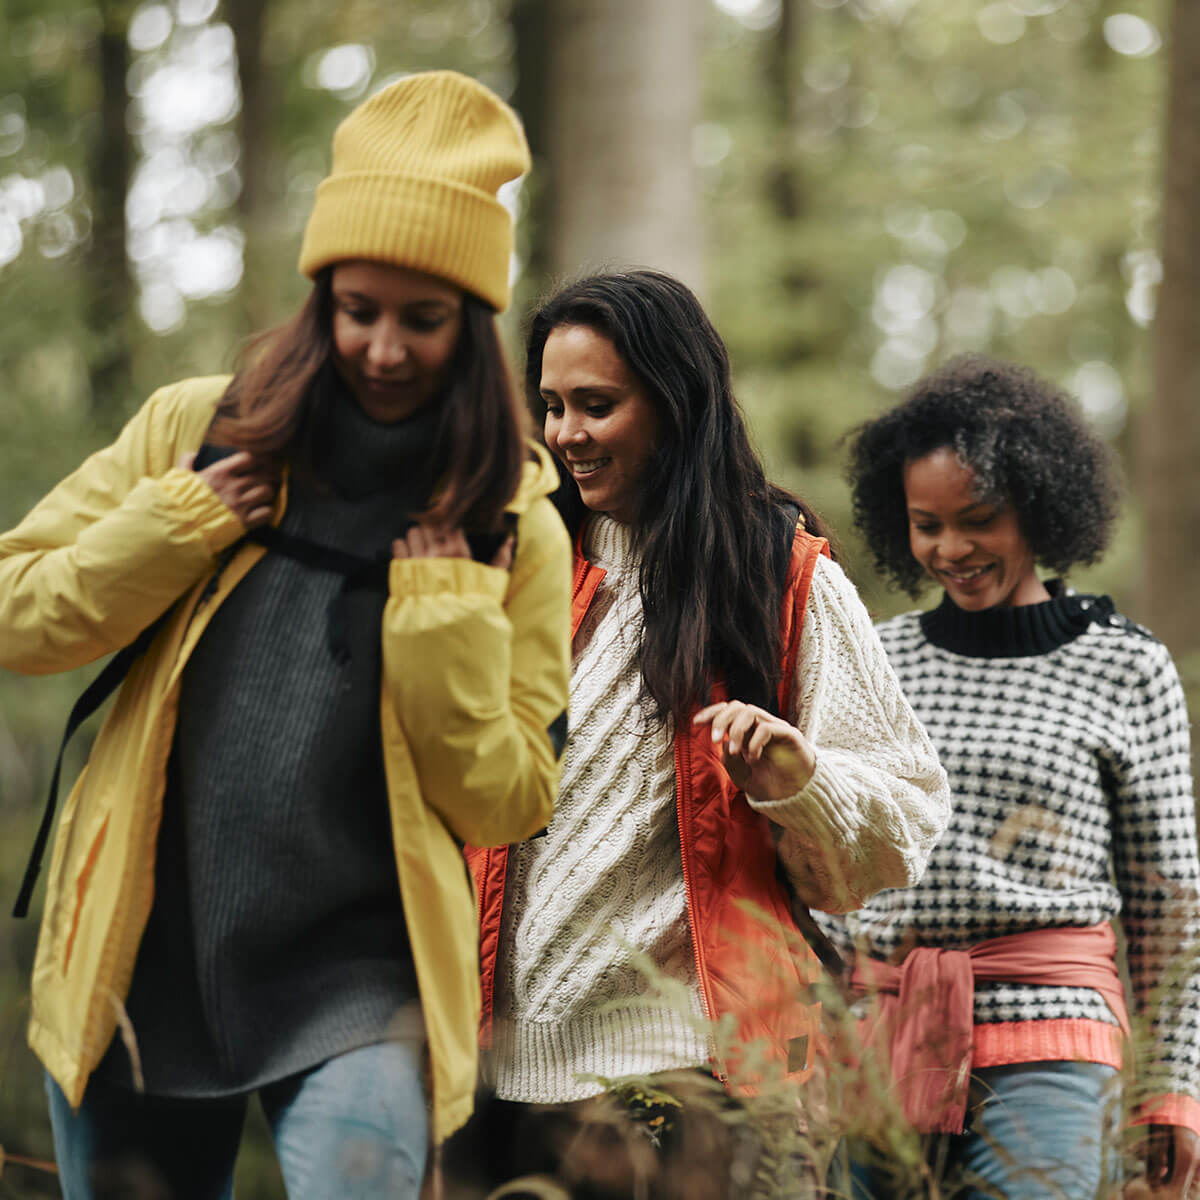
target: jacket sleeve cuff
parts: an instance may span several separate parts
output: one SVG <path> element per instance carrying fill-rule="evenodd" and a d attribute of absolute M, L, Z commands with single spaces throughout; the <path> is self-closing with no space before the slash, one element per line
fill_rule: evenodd
<path fill-rule="evenodd" d="M 1148 1099 L 1140 1104 L 1130 1122 L 1132 1126 L 1155 1124 L 1181 1126 L 1189 1129 L 1200 1136 L 1200 1100 L 1181 1094 L 1165 1094 Z"/>
<path fill-rule="evenodd" d="M 428 557 L 424 558 L 393 559 L 389 572 L 389 586 L 391 595 L 397 599 L 450 593 L 459 596 L 481 596 L 489 598 L 499 604 L 503 602 L 509 583 L 509 573 L 505 570 L 461 557 Z"/>
<path fill-rule="evenodd" d="M 242 521 L 217 495 L 204 479 L 192 472 L 181 468 L 174 468 L 153 482 L 176 510 L 186 515 L 182 532 L 193 531 L 204 540 L 211 554 L 215 556 L 238 540 L 246 531 Z"/>

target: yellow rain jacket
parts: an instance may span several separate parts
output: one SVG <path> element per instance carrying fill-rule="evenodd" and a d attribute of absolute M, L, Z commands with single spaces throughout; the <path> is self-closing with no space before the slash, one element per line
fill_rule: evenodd
<path fill-rule="evenodd" d="M 200 477 L 175 465 L 182 454 L 200 447 L 228 377 L 185 380 L 156 392 L 111 446 L 93 455 L 0 540 L 0 666 L 30 675 L 68 670 L 120 649 L 169 608 L 172 615 L 125 680 L 62 814 L 52 857 L 32 983 L 31 1046 L 75 1107 L 114 1033 L 153 899 L 156 845 L 184 666 L 213 613 L 265 551 L 251 544 L 242 546 L 205 597 L 220 552 L 238 540 L 245 529 Z M 465 1121 L 473 1108 L 480 1001 L 475 903 L 457 840 L 484 846 L 524 839 L 548 823 L 557 787 L 556 755 L 548 729 L 566 708 L 569 670 L 570 542 L 548 498 L 558 479 L 547 454 L 538 449 L 509 508 L 519 515 L 517 554 L 509 572 L 464 559 L 394 560 L 382 627 L 381 725 L 397 870 L 429 1040 L 434 1138 L 441 1141 Z M 277 523 L 286 505 L 286 486 L 275 505 Z"/>

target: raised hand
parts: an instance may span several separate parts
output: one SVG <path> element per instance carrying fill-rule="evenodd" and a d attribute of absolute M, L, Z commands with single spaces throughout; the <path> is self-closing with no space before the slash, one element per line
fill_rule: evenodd
<path fill-rule="evenodd" d="M 471 557 L 470 546 L 461 528 L 448 529 L 425 523 L 417 523 L 412 526 L 403 537 L 395 539 L 392 546 L 394 557 L 400 559 L 431 557 Z M 500 546 L 489 565 L 506 571 L 512 563 L 514 540 L 510 535 Z"/>
<path fill-rule="evenodd" d="M 786 721 L 760 708 L 737 701 L 728 701 L 706 707 L 695 715 L 692 724 L 710 724 L 713 743 L 720 745 L 723 766 L 736 786 L 759 800 L 779 800 L 795 794 L 807 784 L 815 770 L 816 758 L 812 745 L 801 731 Z"/>
<path fill-rule="evenodd" d="M 1194 1200 L 1200 1197 L 1200 1137 L 1186 1126 L 1150 1125 L 1139 1150 L 1146 1164 L 1146 1174 L 1127 1185 L 1122 1194 L 1126 1200 Z"/>
<path fill-rule="evenodd" d="M 216 460 L 196 474 L 209 485 L 219 498 L 240 520 L 247 529 L 266 524 L 271 516 L 278 488 L 278 469 L 247 451 L 239 451 Z M 177 466 L 186 470 L 192 469 L 196 453 L 187 453 L 179 459 Z"/>

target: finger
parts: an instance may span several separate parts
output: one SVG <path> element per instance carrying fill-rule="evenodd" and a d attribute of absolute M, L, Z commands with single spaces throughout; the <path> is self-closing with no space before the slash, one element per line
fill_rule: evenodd
<path fill-rule="evenodd" d="M 408 548 L 409 556 L 414 558 L 428 556 L 430 540 L 426 531 L 421 525 L 417 524 L 411 527 L 405 535 L 404 539 Z"/>
<path fill-rule="evenodd" d="M 176 464 L 177 468 L 185 470 L 191 470 L 197 456 L 197 452 L 192 451 L 181 455 Z"/>
<path fill-rule="evenodd" d="M 744 744 L 754 729 L 759 719 L 759 715 L 756 710 L 747 706 L 736 716 L 729 728 L 728 738 L 729 748 L 731 753 L 740 755 Z"/>
<path fill-rule="evenodd" d="M 462 529 L 442 530 L 439 552 L 442 556 L 451 557 L 471 557 L 470 545 Z"/>
<path fill-rule="evenodd" d="M 741 702 L 733 701 L 726 703 L 720 712 L 711 721 L 711 735 L 713 743 L 723 741 L 727 733 L 728 729 L 739 713 L 745 706 Z"/>
<path fill-rule="evenodd" d="M 1175 1126 L 1171 1129 L 1174 1163 L 1173 1181 L 1183 1194 L 1195 1197 L 1200 1191 L 1197 1185 L 1200 1181 L 1200 1137 L 1188 1127 Z"/>
<path fill-rule="evenodd" d="M 230 477 L 241 475 L 254 468 L 256 461 L 253 455 L 249 451 L 241 450 L 218 459 L 203 470 L 203 474 L 211 474 L 217 477 Z"/>
<path fill-rule="evenodd" d="M 1153 1188 L 1169 1179 L 1169 1139 L 1159 1126 L 1151 1126 L 1144 1152 L 1148 1178 Z"/>
<path fill-rule="evenodd" d="M 243 520 L 243 524 L 248 528 L 253 528 L 265 524 L 270 520 L 272 513 L 272 506 L 260 506 L 251 510 Z"/>
<path fill-rule="evenodd" d="M 702 724 L 710 721 L 725 708 L 725 701 L 707 706 L 694 715 L 692 722 L 694 724 Z"/>
<path fill-rule="evenodd" d="M 490 565 L 499 569 L 508 570 L 512 564 L 515 540 L 513 536 L 509 535 L 502 544 L 492 559 Z"/>
<path fill-rule="evenodd" d="M 409 557 L 408 547 L 403 537 L 392 540 L 392 552 L 394 558 L 404 559 Z"/>
<path fill-rule="evenodd" d="M 744 757 L 751 762 L 757 762 L 761 760 L 764 751 L 774 738 L 776 731 L 772 724 L 761 721 L 757 724 L 744 753 Z"/>
<path fill-rule="evenodd" d="M 269 507 L 273 504 L 275 496 L 275 488 L 267 484 L 260 484 L 245 491 L 243 495 L 244 502 L 249 506 L 257 506 L 265 504 Z"/>

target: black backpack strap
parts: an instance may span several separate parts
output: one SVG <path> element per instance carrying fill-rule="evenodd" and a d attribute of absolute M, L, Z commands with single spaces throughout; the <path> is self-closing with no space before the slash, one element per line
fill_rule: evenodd
<path fill-rule="evenodd" d="M 311 568 L 339 574 L 346 578 L 365 578 L 382 569 L 385 576 L 388 561 L 372 559 L 286 533 L 271 525 L 262 525 L 248 531 L 244 540 L 261 545 L 269 551 L 278 552 Z"/>
<path fill-rule="evenodd" d="M 284 532 L 266 524 L 250 530 L 243 539 L 293 559 L 306 566 L 342 576 L 343 583 L 331 603 L 327 623 L 330 650 L 340 663 L 350 656 L 344 600 L 348 592 L 364 588 L 387 592 L 390 557 L 368 558 Z M 67 744 L 81 725 L 117 690 L 138 657 L 146 651 L 166 620 L 166 614 L 146 628 L 133 642 L 115 654 L 77 700 L 69 716 L 57 756 L 42 819 L 37 832 L 12 916 L 19 918 L 26 917 L 56 814 L 62 764 Z M 516 536 L 517 516 L 506 512 L 502 532 L 490 537 L 469 537 L 475 559 L 489 562 L 505 537 Z M 199 470 L 235 450 L 205 442 L 199 449 L 192 470 Z M 220 561 L 225 562 L 237 548 L 238 542 Z"/>
<path fill-rule="evenodd" d="M 43 813 L 12 914 L 17 919 L 27 917 L 32 894 L 38 878 L 56 811 L 62 764 L 67 745 L 77 730 L 118 688 L 139 656 L 146 650 L 165 622 L 165 615 L 149 626 L 130 644 L 113 655 L 100 673 L 78 698 L 70 713 L 59 749 Z"/>
<path fill-rule="evenodd" d="M 13 911 L 15 918 L 27 917 L 32 894 L 37 882 L 56 814 L 63 761 L 68 743 L 84 722 L 90 718 L 119 687 L 138 658 L 145 652 L 164 623 L 165 616 L 150 625 L 130 644 L 114 654 L 99 674 L 77 699 L 68 718 L 57 756 L 42 816 Z M 298 560 L 308 566 L 341 574 L 345 582 L 335 601 L 330 623 L 330 638 L 335 655 L 340 654 L 344 640 L 344 623 L 339 603 L 342 595 L 349 587 L 378 585 L 386 588 L 387 564 L 288 535 L 267 525 L 250 531 L 244 539 Z"/>
<path fill-rule="evenodd" d="M 137 659 L 149 646 L 166 620 L 165 614 L 140 633 L 130 644 L 113 654 L 102 670 L 77 699 L 69 715 L 58 752 L 41 820 L 27 864 L 18 896 L 11 915 L 20 920 L 27 916 L 32 894 L 38 879 L 56 813 L 62 765 L 68 743 L 83 723 L 96 712 L 121 684 Z M 233 452 L 232 448 L 215 446 L 206 443 L 199 448 L 192 470 L 197 470 Z"/>

